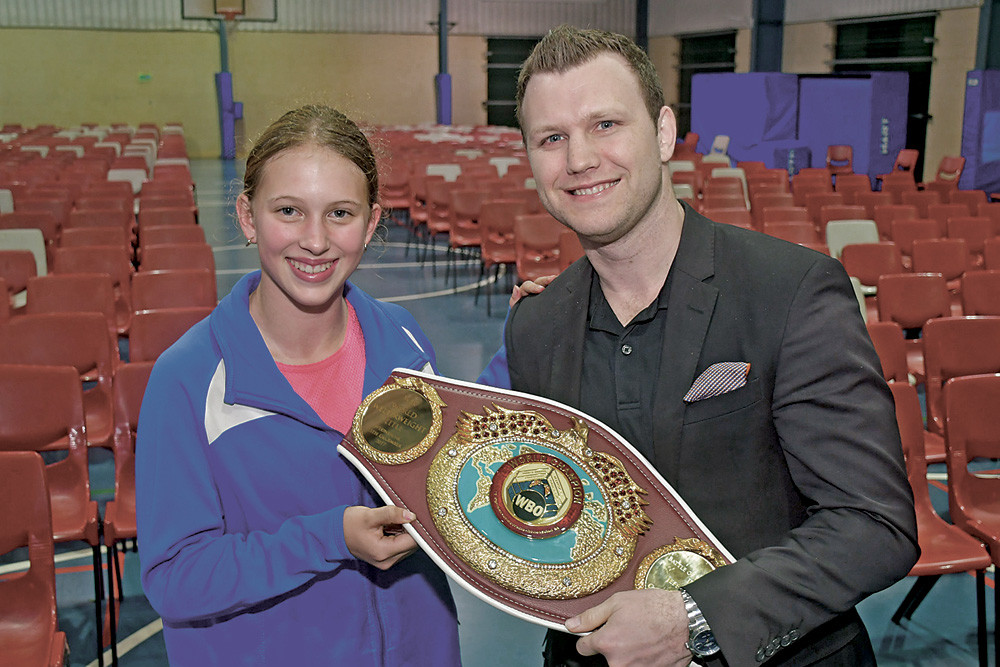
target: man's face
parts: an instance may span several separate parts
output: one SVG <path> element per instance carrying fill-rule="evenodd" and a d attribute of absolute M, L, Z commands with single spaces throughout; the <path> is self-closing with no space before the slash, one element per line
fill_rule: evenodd
<path fill-rule="evenodd" d="M 601 55 L 564 73 L 550 72 L 534 74 L 528 82 L 522 103 L 522 120 L 528 156 L 542 202 L 552 215 L 583 237 L 597 244 L 612 243 L 662 210 L 664 190 L 664 163 L 672 154 L 676 133 L 673 115 L 666 106 L 661 111 L 656 125 L 649 116 L 635 75 L 620 56 L 608 53 Z"/>

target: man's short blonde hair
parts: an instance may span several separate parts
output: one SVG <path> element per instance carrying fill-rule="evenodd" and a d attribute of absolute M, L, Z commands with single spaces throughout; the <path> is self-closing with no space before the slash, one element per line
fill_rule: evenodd
<path fill-rule="evenodd" d="M 523 133 L 522 110 L 525 91 L 530 78 L 537 73 L 562 73 L 587 62 L 604 53 L 616 54 L 624 58 L 630 69 L 636 74 L 647 110 L 655 124 L 658 119 L 660 110 L 665 104 L 662 86 L 648 55 L 629 38 L 620 34 L 594 29 L 582 29 L 562 24 L 548 33 L 533 49 L 523 64 L 518 77 L 516 93 L 516 116 Z"/>

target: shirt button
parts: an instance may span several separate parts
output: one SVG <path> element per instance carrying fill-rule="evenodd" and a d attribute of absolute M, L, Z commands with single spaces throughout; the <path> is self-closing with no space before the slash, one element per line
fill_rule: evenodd
<path fill-rule="evenodd" d="M 621 348 L 621 352 L 625 355 L 627 356 L 631 354 L 633 350 L 632 346 L 628 344 L 624 344 Z"/>

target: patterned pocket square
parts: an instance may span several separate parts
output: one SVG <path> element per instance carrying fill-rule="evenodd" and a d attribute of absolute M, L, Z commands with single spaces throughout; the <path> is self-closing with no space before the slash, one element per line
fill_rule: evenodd
<path fill-rule="evenodd" d="M 720 395 L 737 389 L 745 385 L 750 366 L 748 362 L 719 362 L 708 367 L 696 380 L 683 398 L 683 402 L 690 403 Z"/>

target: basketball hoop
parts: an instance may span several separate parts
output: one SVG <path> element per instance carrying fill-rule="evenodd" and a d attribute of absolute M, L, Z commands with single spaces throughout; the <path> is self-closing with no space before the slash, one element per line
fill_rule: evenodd
<path fill-rule="evenodd" d="M 217 13 L 219 14 L 223 22 L 227 37 L 236 27 L 237 23 L 236 18 L 243 13 L 234 9 L 220 9 Z"/>

